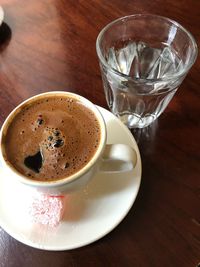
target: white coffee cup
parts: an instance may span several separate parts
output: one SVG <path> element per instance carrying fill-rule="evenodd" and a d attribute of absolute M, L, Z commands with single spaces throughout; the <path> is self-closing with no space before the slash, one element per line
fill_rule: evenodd
<path fill-rule="evenodd" d="M 60 91 L 54 91 L 41 94 L 32 97 L 26 100 L 19 105 L 9 114 L 2 127 L 0 133 L 0 144 L 1 148 L 0 153 L 0 160 L 2 163 L 6 179 L 14 179 L 28 186 L 48 194 L 56 195 L 74 191 L 85 185 L 98 171 L 109 172 L 124 172 L 134 168 L 136 164 L 137 158 L 135 150 L 129 146 L 122 144 L 106 144 L 106 139 L 107 133 L 105 121 L 100 111 L 92 102 L 81 96 L 73 93 Z M 98 148 L 88 163 L 82 168 L 75 173 L 67 177 L 58 180 L 48 181 L 40 181 L 31 179 L 17 171 L 13 165 L 8 160 L 6 155 L 5 142 L 4 142 L 8 127 L 14 118 L 23 108 L 40 99 L 48 97 L 56 96 L 68 97 L 77 99 L 89 108 L 95 114 L 100 126 L 100 140 Z"/>

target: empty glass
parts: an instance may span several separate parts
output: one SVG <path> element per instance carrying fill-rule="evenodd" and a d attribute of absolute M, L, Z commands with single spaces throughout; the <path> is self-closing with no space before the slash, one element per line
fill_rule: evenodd
<path fill-rule="evenodd" d="M 130 128 L 142 128 L 147 126 L 153 122 L 165 109 L 196 59 L 197 55 L 197 46 L 195 41 L 191 34 L 184 28 L 176 22 L 167 18 L 154 15 L 139 14 L 125 17 L 116 20 L 107 25 L 100 33 L 97 39 L 96 45 L 97 53 L 99 59 L 106 99 L 110 110 L 126 124 Z"/>

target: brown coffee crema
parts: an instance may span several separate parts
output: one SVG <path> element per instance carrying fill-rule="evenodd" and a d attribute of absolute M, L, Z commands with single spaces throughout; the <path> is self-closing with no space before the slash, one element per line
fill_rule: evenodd
<path fill-rule="evenodd" d="M 31 179 L 39 181 L 55 181 L 69 176 L 77 172 L 85 166 L 91 159 L 97 150 L 99 145 L 101 136 L 99 123 L 94 113 L 76 98 L 56 96 L 48 96 L 32 103 L 26 106 L 17 114 L 9 125 L 5 139 L 5 150 L 7 159 L 17 171 Z"/>

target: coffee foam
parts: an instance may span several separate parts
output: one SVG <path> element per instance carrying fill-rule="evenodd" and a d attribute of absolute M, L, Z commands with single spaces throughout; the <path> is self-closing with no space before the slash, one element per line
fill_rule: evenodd
<path fill-rule="evenodd" d="M 14 167 L 18 171 L 31 179 L 42 181 L 52 181 L 61 179 L 69 176 L 77 172 L 85 166 L 91 159 L 97 150 L 100 140 L 100 125 L 94 113 L 77 99 L 66 97 L 52 96 L 54 97 L 46 97 L 40 100 L 36 101 L 25 107 L 16 115 L 9 126 L 5 139 L 5 144 L 6 154 L 9 161 Z M 26 158 L 35 155 L 40 151 L 42 158 L 42 167 L 37 172 L 24 164 Z M 33 160 L 29 158 L 30 163 Z"/>

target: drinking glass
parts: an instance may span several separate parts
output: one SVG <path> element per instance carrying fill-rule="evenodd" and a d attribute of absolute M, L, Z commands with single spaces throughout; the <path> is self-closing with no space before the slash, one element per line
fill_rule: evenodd
<path fill-rule="evenodd" d="M 108 105 L 111 111 L 118 117 L 130 128 L 142 128 L 149 125 L 160 116 L 167 106 L 185 77 L 189 70 L 196 60 L 197 54 L 197 45 L 192 35 L 183 27 L 178 23 L 168 18 L 155 15 L 145 14 L 136 14 L 117 19 L 109 24 L 99 33 L 96 44 L 97 53 L 99 60 L 105 94 Z"/>

